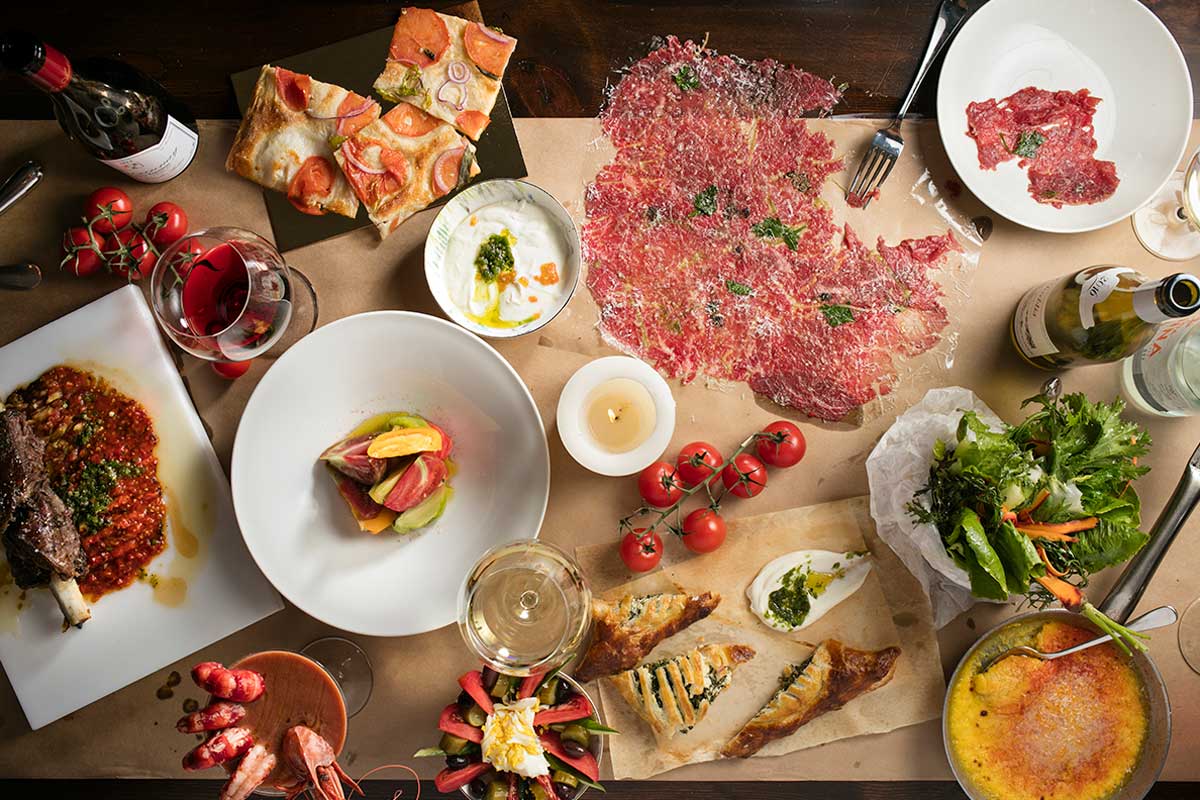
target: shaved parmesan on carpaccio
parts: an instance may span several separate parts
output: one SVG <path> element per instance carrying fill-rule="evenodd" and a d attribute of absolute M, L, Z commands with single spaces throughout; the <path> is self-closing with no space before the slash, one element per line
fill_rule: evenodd
<path fill-rule="evenodd" d="M 941 291 L 932 275 L 949 251 L 961 249 L 950 233 L 869 248 L 848 227 L 838 223 L 820 193 L 827 179 L 844 168 L 829 137 L 810 129 L 803 117 L 827 113 L 841 96 L 830 81 L 771 60 L 748 62 L 673 38 L 629 68 L 615 88 L 601 120 L 616 153 L 587 189 L 583 246 L 589 266 L 587 284 L 600 309 L 600 331 L 609 343 L 688 383 L 699 376 L 748 383 L 755 392 L 817 418 L 836 421 L 895 386 L 900 361 L 937 345 L 948 320 Z"/>

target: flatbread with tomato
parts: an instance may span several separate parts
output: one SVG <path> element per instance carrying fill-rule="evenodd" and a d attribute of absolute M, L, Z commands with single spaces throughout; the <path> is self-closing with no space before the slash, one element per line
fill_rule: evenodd
<path fill-rule="evenodd" d="M 303 213 L 318 215 L 332 212 L 353 218 L 357 213 L 359 202 L 344 175 L 336 166 L 333 153 L 336 146 L 379 118 L 380 108 L 377 103 L 338 86 L 278 67 L 264 65 L 255 87 L 255 91 L 226 162 L 226 168 L 267 188 L 286 193 L 291 204 Z"/>
<path fill-rule="evenodd" d="M 335 156 L 350 186 L 366 207 L 382 238 L 397 228 L 403 221 L 479 173 L 474 146 L 451 126 L 409 103 L 401 102 L 377 120 L 363 128 L 340 145 Z"/>
<path fill-rule="evenodd" d="M 382 97 L 393 102 L 406 101 L 449 123 L 476 141 L 489 123 L 492 110 L 501 87 L 501 79 L 518 40 L 483 24 L 421 8 L 404 8 L 394 29 L 385 68 L 374 84 L 375 91 Z"/>

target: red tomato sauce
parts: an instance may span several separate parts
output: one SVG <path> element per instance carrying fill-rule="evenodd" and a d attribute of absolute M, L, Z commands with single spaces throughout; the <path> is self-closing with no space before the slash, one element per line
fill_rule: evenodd
<path fill-rule="evenodd" d="M 150 416 L 140 404 L 90 372 L 59 365 L 48 370 L 30 384 L 15 391 L 6 403 L 22 411 L 46 446 L 44 462 L 51 485 L 71 510 L 88 560 L 88 573 L 78 581 L 82 592 L 91 600 L 128 585 L 141 575 L 148 563 L 166 548 L 164 490 L 157 477 L 156 436 Z"/>

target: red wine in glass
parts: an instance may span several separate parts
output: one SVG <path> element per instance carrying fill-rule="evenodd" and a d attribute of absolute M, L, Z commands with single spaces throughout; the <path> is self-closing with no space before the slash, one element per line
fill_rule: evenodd
<path fill-rule="evenodd" d="M 196 258 L 184 279 L 182 290 L 182 308 L 189 328 L 201 335 L 214 336 L 227 329 L 237 321 L 245 309 L 249 290 L 249 276 L 244 260 L 229 243 L 221 243 Z"/>

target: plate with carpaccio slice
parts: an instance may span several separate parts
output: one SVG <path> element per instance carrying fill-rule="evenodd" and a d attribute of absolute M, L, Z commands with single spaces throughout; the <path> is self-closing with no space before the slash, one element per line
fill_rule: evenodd
<path fill-rule="evenodd" d="M 128 285 L 0 348 L 0 498 L 0 524 L 6 527 L 0 561 L 0 661 L 31 727 L 38 729 L 282 609 L 282 601 L 251 560 L 237 527 L 228 484 L 209 439 L 139 288 Z"/>
<path fill-rule="evenodd" d="M 1173 174 L 1184 154 L 1190 130 L 1193 99 L 1189 71 L 1178 44 L 1154 13 L 1136 0 L 992 0 L 969 18 L 948 49 L 936 92 L 938 125 L 947 154 L 964 184 L 994 211 L 1019 224 L 1042 231 L 1068 233 L 1092 230 L 1120 221 L 1151 199 Z"/>

